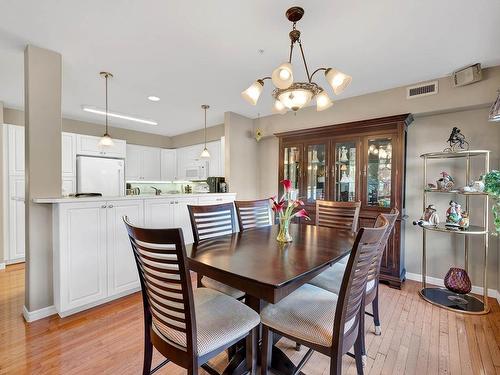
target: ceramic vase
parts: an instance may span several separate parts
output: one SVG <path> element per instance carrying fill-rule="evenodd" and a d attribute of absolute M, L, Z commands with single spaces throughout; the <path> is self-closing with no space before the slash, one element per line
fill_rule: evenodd
<path fill-rule="evenodd" d="M 467 273 L 464 269 L 452 267 L 447 273 L 444 280 L 444 284 L 447 289 L 455 293 L 460 294 L 466 294 L 470 292 L 472 287 L 470 278 Z"/>

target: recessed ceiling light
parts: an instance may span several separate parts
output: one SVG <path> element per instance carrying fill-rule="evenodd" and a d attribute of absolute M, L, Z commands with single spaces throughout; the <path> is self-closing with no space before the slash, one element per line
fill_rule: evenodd
<path fill-rule="evenodd" d="M 113 117 L 122 119 L 141 123 L 151 125 L 157 125 L 159 124 L 155 121 L 144 119 L 139 118 L 128 115 L 108 111 L 107 114 L 109 117 Z M 106 115 L 106 110 L 95 107 L 84 106 L 82 107 L 83 111 L 101 115 Z"/>
<path fill-rule="evenodd" d="M 148 100 L 155 102 L 161 101 L 160 100 L 160 98 L 156 96 L 148 96 Z"/>

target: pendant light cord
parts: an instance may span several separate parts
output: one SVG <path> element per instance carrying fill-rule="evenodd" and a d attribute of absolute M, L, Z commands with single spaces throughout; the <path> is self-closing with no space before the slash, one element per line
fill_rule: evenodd
<path fill-rule="evenodd" d="M 106 73 L 105 78 L 105 105 L 106 109 L 105 124 L 105 135 L 108 135 L 108 76 Z"/>
<path fill-rule="evenodd" d="M 206 148 L 206 137 L 207 133 L 206 128 L 207 121 L 206 118 L 207 112 L 207 108 L 204 108 L 204 130 L 205 146 L 205 150 Z"/>

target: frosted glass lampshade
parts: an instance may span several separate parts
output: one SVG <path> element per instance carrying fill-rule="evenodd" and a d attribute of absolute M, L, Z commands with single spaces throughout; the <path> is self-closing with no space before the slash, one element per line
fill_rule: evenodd
<path fill-rule="evenodd" d="M 282 93 L 278 96 L 279 101 L 286 107 L 294 111 L 297 111 L 309 103 L 312 98 L 313 93 L 309 90 L 303 89 L 296 89 L 294 90 L 286 91 Z"/>
<path fill-rule="evenodd" d="M 98 145 L 101 147 L 110 147 L 114 146 L 114 142 L 110 136 L 106 133 L 101 138 Z"/>
<path fill-rule="evenodd" d="M 280 89 L 285 89 L 289 87 L 293 82 L 293 76 L 292 65 L 286 61 L 276 68 L 272 73 L 272 81 L 275 86 Z"/>
<path fill-rule="evenodd" d="M 287 110 L 286 108 L 281 101 L 277 100 L 275 100 L 273 108 L 273 111 L 274 113 L 283 114 L 287 112 Z"/>
<path fill-rule="evenodd" d="M 489 117 L 489 121 L 493 121 L 495 122 L 500 121 L 500 91 L 499 89 L 496 101 L 493 104 L 490 110 Z"/>
<path fill-rule="evenodd" d="M 333 104 L 332 100 L 330 99 L 328 95 L 325 91 L 321 91 L 316 97 L 317 112 L 318 111 L 322 111 L 332 106 Z"/>
<path fill-rule="evenodd" d="M 333 68 L 330 68 L 325 71 L 325 75 L 326 79 L 333 89 L 335 94 L 338 95 L 342 93 L 352 81 L 352 77 L 345 74 Z"/>
<path fill-rule="evenodd" d="M 210 154 L 207 148 L 205 147 L 200 155 L 201 158 L 210 158 Z"/>
<path fill-rule="evenodd" d="M 248 88 L 241 93 L 241 96 L 252 105 L 256 105 L 257 102 L 263 90 L 263 82 L 259 80 L 257 81 L 256 81 Z"/>

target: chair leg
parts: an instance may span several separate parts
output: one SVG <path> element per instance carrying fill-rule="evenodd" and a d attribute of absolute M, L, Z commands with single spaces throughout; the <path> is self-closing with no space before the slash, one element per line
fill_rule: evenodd
<path fill-rule="evenodd" d="M 378 300 L 379 296 L 378 285 L 377 286 L 377 290 L 375 298 L 372 302 L 373 317 L 374 321 L 375 331 L 375 335 L 381 335 L 381 330 L 379 312 L 379 305 Z"/>
<path fill-rule="evenodd" d="M 258 337 L 257 335 L 258 331 L 258 327 L 255 327 L 248 335 L 246 339 L 246 357 L 247 369 L 251 375 L 256 375 L 257 363 L 258 341 L 257 342 Z"/>
<path fill-rule="evenodd" d="M 330 375 L 341 375 L 342 371 L 342 355 L 340 354 L 337 355 L 334 353 L 331 358 L 330 363 Z"/>
<path fill-rule="evenodd" d="M 203 286 L 202 281 L 203 275 L 202 275 L 198 273 L 197 276 L 197 288 L 202 288 Z"/>
<path fill-rule="evenodd" d="M 359 375 L 363 375 L 364 373 L 364 366 L 362 356 L 362 342 L 361 337 L 364 336 L 364 330 L 361 330 L 361 325 L 360 327 L 358 335 L 358 336 L 354 345 L 355 358 L 357 373 Z M 363 315 L 365 314 L 360 314 Z"/>
<path fill-rule="evenodd" d="M 295 349 L 296 351 L 300 351 L 301 349 L 301 344 L 299 343 L 295 343 Z"/>
<path fill-rule="evenodd" d="M 273 334 L 266 325 L 262 325 L 262 335 L 261 358 L 261 375 L 268 375 L 268 369 L 270 368 L 272 359 Z"/>
<path fill-rule="evenodd" d="M 365 318 L 364 309 L 363 309 L 360 314 L 359 330 L 359 334 L 358 337 L 360 342 L 361 352 L 361 357 L 363 365 L 365 365 L 367 361 L 366 349 L 365 338 L 366 333 L 365 326 Z"/>
<path fill-rule="evenodd" d="M 194 367 L 187 370 L 188 375 L 198 375 L 198 368 L 196 367 Z"/>
<path fill-rule="evenodd" d="M 149 340 L 145 341 L 144 350 L 143 371 L 143 375 L 149 375 L 151 370 L 153 351 L 153 346 L 150 340 L 148 339 Z"/>

